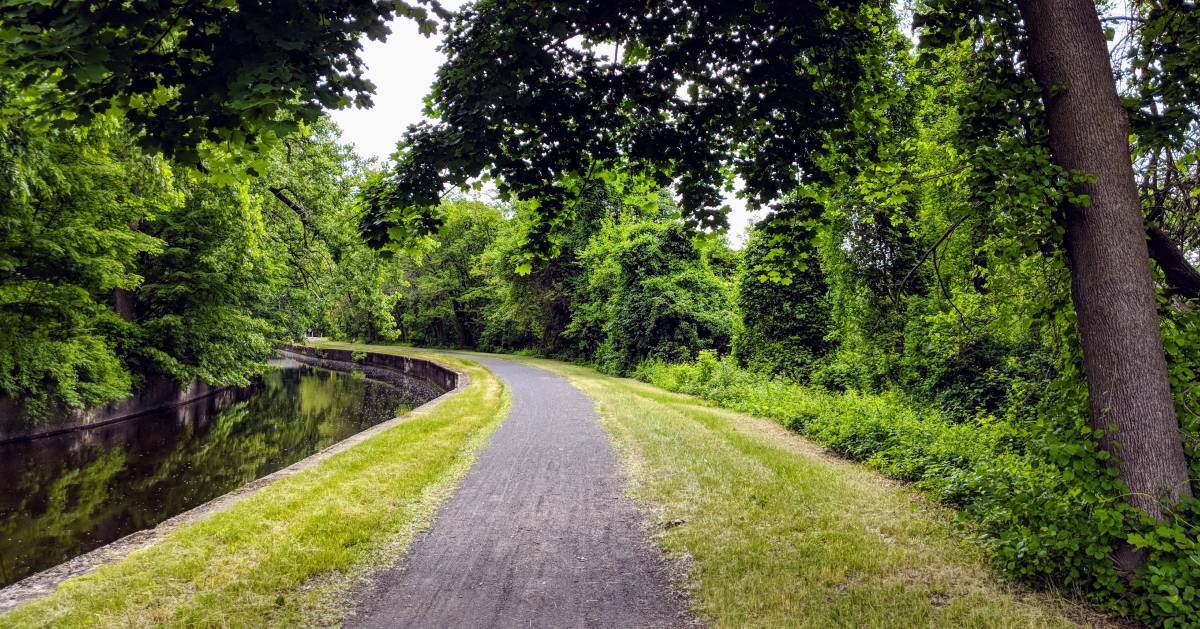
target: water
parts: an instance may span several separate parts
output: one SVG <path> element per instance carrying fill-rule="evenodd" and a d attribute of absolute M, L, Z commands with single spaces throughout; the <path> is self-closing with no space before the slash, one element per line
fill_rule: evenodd
<path fill-rule="evenodd" d="M 266 375 L 255 386 L 230 391 L 169 410 L 152 413 L 105 426 L 0 446 L 0 587 L 137 531 L 152 526 L 303 458 L 327 446 L 410 409 L 421 401 L 391 386 L 349 374 L 308 367 L 291 361 Z"/>

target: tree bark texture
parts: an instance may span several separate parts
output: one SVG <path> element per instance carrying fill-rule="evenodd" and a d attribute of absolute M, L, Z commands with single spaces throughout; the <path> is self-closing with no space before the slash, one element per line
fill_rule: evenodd
<path fill-rule="evenodd" d="M 1101 445 L 1114 455 L 1121 480 L 1130 488 L 1129 502 L 1157 518 L 1163 518 L 1165 508 L 1191 492 L 1183 446 L 1167 374 L 1145 234 L 1128 144 L 1129 121 L 1118 97 L 1102 28 L 1093 0 L 1017 0 L 1027 30 L 1031 68 L 1044 97 L 1052 155 L 1058 165 L 1070 171 L 1084 171 L 1095 176 L 1096 182 L 1079 186 L 1077 192 L 1090 196 L 1090 206 L 1066 209 L 1066 246 L 1071 269 L 1073 301 L 1076 309 L 1087 379 L 1092 426 L 1105 431 Z"/>

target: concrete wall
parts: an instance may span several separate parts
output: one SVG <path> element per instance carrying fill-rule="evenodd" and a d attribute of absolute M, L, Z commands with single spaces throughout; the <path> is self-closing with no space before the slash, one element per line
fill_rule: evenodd
<path fill-rule="evenodd" d="M 283 356 L 330 369 L 363 371 L 367 376 L 408 390 L 417 389 L 418 396 L 428 400 L 459 387 L 461 374 L 426 360 L 389 354 L 365 353 L 361 360 L 354 360 L 352 350 L 326 349 L 289 345 L 279 351 Z"/>
<path fill-rule="evenodd" d="M 20 439 L 51 435 L 71 430 L 102 425 L 148 412 L 176 406 L 222 392 L 228 393 L 237 388 L 227 386 L 215 387 L 196 380 L 183 387 L 174 379 L 165 378 L 149 381 L 138 394 L 101 406 L 83 409 L 75 409 L 34 424 L 24 418 L 24 411 L 18 403 L 8 399 L 0 400 L 0 443 Z"/>
<path fill-rule="evenodd" d="M 111 423 L 149 412 L 177 406 L 215 394 L 232 395 L 238 387 L 213 387 L 197 380 L 183 387 L 171 378 L 150 381 L 137 395 L 97 407 L 73 410 L 39 423 L 29 423 L 23 416 L 23 409 L 14 400 L 0 399 L 0 444 L 10 441 L 44 436 Z M 427 401 L 456 388 L 461 374 L 424 360 L 385 354 L 368 353 L 362 361 L 354 361 L 351 351 L 289 345 L 280 350 L 281 354 L 299 361 L 342 371 L 357 370 L 365 372 L 368 377 L 383 381 L 403 389 L 416 399 Z"/>

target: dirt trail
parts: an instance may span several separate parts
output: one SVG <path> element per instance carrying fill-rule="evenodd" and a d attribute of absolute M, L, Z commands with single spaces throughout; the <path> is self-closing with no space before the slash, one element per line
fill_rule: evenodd
<path fill-rule="evenodd" d="M 643 516 L 623 493 L 623 480 L 614 452 L 600 426 L 591 401 L 560 377 L 510 361 L 474 358 L 501 377 L 512 390 L 512 410 L 427 533 L 420 537 L 394 570 L 384 573 L 368 592 L 349 627 L 675 627 L 689 624 L 682 599 L 669 591 L 669 567 L 640 525 Z"/>

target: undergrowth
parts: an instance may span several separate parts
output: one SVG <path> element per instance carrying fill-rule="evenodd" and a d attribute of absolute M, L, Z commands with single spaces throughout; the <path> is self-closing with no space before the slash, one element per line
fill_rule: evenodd
<path fill-rule="evenodd" d="M 1168 522 L 1154 522 L 1122 501 L 1123 487 L 1097 444 L 1083 411 L 1065 420 L 1063 413 L 1038 413 L 1035 409 L 1014 410 L 1001 417 L 982 414 L 969 421 L 953 421 L 932 410 L 920 408 L 898 392 L 869 394 L 853 391 L 835 393 L 740 368 L 734 360 L 705 352 L 694 363 L 672 364 L 649 360 L 638 367 L 634 377 L 667 390 L 695 395 L 731 409 L 773 419 L 840 454 L 918 487 L 960 511 L 962 522 L 1003 573 L 1040 584 L 1071 590 L 1101 607 L 1158 626 L 1175 627 L 1200 625 L 1200 501 L 1189 499 L 1176 505 Z M 1147 553 L 1147 568 L 1129 577 L 1119 574 L 1109 557 L 1126 543 Z"/>

